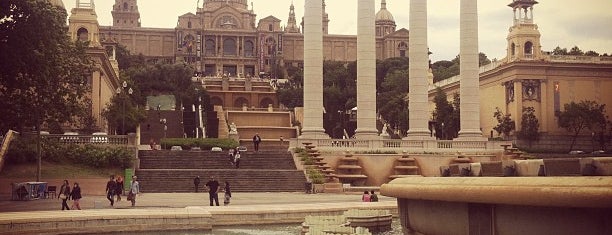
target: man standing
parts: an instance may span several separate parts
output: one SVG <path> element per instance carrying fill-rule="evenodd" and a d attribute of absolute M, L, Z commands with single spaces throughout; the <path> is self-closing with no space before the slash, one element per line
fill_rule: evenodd
<path fill-rule="evenodd" d="M 213 206 L 213 199 L 215 202 L 216 206 L 219 206 L 218 194 L 217 192 L 219 185 L 218 181 L 213 177 L 215 176 L 211 176 L 209 181 L 206 184 L 209 190 L 209 194 L 210 206 Z"/>
<path fill-rule="evenodd" d="M 196 176 L 193 181 L 195 189 L 196 194 L 199 190 L 200 178 L 199 176 Z"/>
<path fill-rule="evenodd" d="M 257 132 L 253 138 L 254 148 L 254 150 L 257 152 L 259 149 L 259 144 L 261 141 L 261 139 L 258 133 Z"/>

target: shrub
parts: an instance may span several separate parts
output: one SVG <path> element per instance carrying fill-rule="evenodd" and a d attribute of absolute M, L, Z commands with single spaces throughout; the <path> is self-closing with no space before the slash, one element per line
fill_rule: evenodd
<path fill-rule="evenodd" d="M 316 184 L 320 184 L 324 183 L 325 179 L 323 174 L 319 171 L 312 167 L 307 169 L 307 174 L 312 183 Z"/>
<path fill-rule="evenodd" d="M 56 141 L 46 139 L 41 140 L 42 159 L 54 162 L 67 162 L 94 167 L 118 167 L 127 168 L 131 167 L 134 157 L 134 150 L 127 147 L 104 146 L 85 144 L 87 145 L 65 144 L 59 143 Z M 20 137 L 12 142 L 7 155 L 7 162 L 16 163 L 35 162 L 37 158 L 36 145 L 35 138 L 27 137 Z"/>
<path fill-rule="evenodd" d="M 173 146 L 180 146 L 184 149 L 190 149 L 194 147 L 198 147 L 203 150 L 209 150 L 213 147 L 221 147 L 222 149 L 226 149 L 235 148 L 239 146 L 238 142 L 232 139 L 227 139 L 207 138 L 203 139 L 197 138 L 166 138 L 161 140 L 161 144 L 164 149 L 169 149 Z"/>

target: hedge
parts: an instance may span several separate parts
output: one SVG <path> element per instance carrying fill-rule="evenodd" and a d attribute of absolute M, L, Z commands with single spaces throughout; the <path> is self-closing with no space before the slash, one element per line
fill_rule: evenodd
<path fill-rule="evenodd" d="M 203 150 L 209 150 L 213 147 L 219 147 L 225 150 L 232 148 L 235 148 L 239 146 L 239 144 L 236 140 L 230 139 L 204 138 L 206 139 L 196 138 L 165 138 L 161 140 L 161 146 L 165 149 L 169 149 L 173 146 L 180 146 L 184 149 L 188 150 L 194 147 L 198 147 Z"/>
<path fill-rule="evenodd" d="M 69 162 L 94 167 L 117 167 L 128 168 L 132 167 L 135 150 L 126 147 L 108 146 L 95 145 L 87 144 L 83 145 L 60 143 L 54 140 L 41 139 L 42 159 L 47 161 L 56 162 Z M 12 142 L 6 157 L 7 162 L 14 163 L 35 162 L 37 158 L 37 152 L 36 139 L 29 137 L 19 137 Z"/>

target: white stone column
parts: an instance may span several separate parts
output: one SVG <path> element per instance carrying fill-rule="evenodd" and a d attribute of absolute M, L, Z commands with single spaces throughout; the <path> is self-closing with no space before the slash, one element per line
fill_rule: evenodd
<path fill-rule="evenodd" d="M 428 80 L 427 82 L 429 65 L 427 38 L 427 0 L 410 0 L 409 27 L 410 31 L 409 50 L 409 129 L 406 139 L 420 140 L 427 139 L 431 139 L 428 127 L 428 123 L 430 115 L 428 105 Z"/>
<path fill-rule="evenodd" d="M 478 36 L 478 27 L 477 0 L 461 0 L 460 3 L 460 86 L 460 124 L 461 128 L 459 132 L 458 140 L 486 140 L 480 129 L 480 107 L 479 84 L 479 59 Z"/>
<path fill-rule="evenodd" d="M 305 0 L 304 23 L 304 123 L 302 123 L 302 133 L 300 138 L 330 138 L 325 132 L 323 126 L 323 48 L 322 13 L 323 15 L 322 0 Z"/>
<path fill-rule="evenodd" d="M 375 0 L 358 0 L 357 47 L 357 120 L 356 138 L 361 139 L 373 139 L 378 137 L 378 131 L 376 127 L 376 56 L 375 33 Z"/>

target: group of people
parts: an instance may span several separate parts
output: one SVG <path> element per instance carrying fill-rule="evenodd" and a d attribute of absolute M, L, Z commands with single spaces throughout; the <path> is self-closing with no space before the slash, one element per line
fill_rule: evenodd
<path fill-rule="evenodd" d="M 115 195 L 117 198 L 117 202 L 121 201 L 121 195 L 123 195 L 125 189 L 124 184 L 123 178 L 119 175 L 115 180 L 115 176 L 110 176 L 110 180 L 107 183 L 106 189 L 107 197 L 110 203 L 110 207 L 114 206 L 115 201 L 114 199 Z M 132 207 L 135 207 L 136 197 L 140 192 L 139 187 L 139 183 L 136 176 L 133 176 L 128 195 L 127 200 L 131 202 Z"/>
<path fill-rule="evenodd" d="M 240 166 L 240 163 L 241 155 L 239 147 L 234 148 L 230 148 L 228 151 L 228 153 L 230 164 L 231 164 L 237 168 L 241 167 Z"/>
<path fill-rule="evenodd" d="M 371 192 L 365 191 L 364 192 L 362 196 L 362 201 L 365 202 L 378 202 L 378 196 L 376 195 L 374 190 L 369 191 Z"/>
<path fill-rule="evenodd" d="M 60 188 L 58 199 L 62 199 L 62 210 L 66 210 L 75 209 L 81 210 L 81 208 L 79 202 L 82 197 L 81 194 L 81 190 L 78 183 L 76 182 L 75 181 L 74 186 L 71 191 L 71 189 L 68 180 L 65 180 Z M 69 200 L 73 200 L 73 203 L 71 207 L 68 207 L 67 201 Z"/>
<path fill-rule="evenodd" d="M 214 205 L 219 206 L 218 192 L 220 184 L 219 183 L 214 177 L 215 176 L 211 176 L 210 179 L 205 185 L 208 189 L 209 195 L 210 206 Z M 226 206 L 230 204 L 231 196 L 232 198 L 231 191 L 231 190 L 229 182 L 225 181 L 225 185 L 223 190 L 224 192 L 224 206 Z M 199 190 L 200 178 L 201 177 L 197 176 L 194 179 L 194 184 L 196 194 Z"/>

